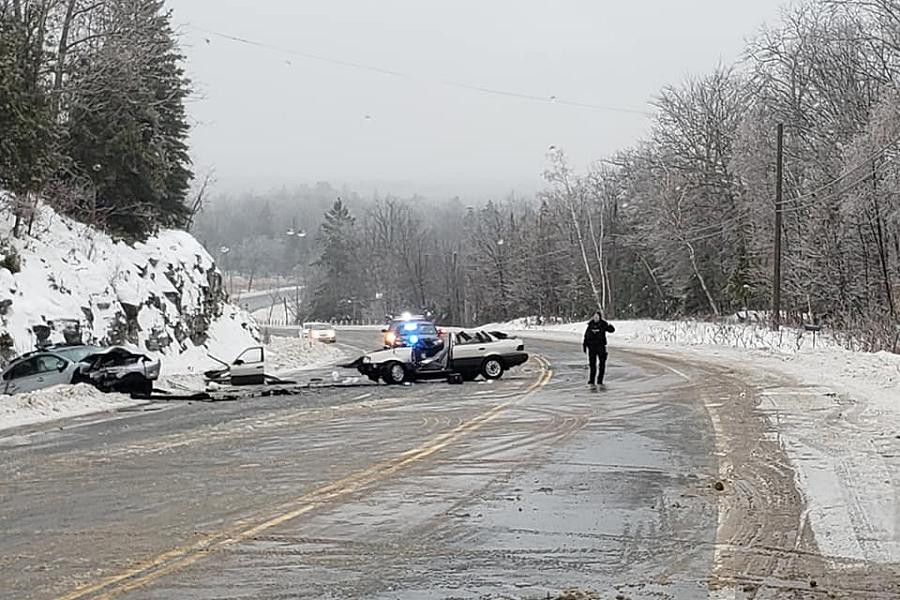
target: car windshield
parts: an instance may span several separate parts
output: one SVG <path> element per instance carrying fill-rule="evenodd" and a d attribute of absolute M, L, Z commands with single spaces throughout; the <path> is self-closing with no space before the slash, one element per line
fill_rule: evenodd
<path fill-rule="evenodd" d="M 330 324 L 324 323 L 313 323 L 308 327 L 314 330 L 328 330 L 332 328 Z"/>
<path fill-rule="evenodd" d="M 90 355 L 102 351 L 102 348 L 95 346 L 72 346 L 74 347 L 54 349 L 54 353 L 67 359 L 73 362 L 79 362 L 81 361 Z"/>

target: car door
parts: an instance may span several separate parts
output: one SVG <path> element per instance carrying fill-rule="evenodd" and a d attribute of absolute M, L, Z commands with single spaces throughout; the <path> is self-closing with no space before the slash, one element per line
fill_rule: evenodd
<path fill-rule="evenodd" d="M 454 371 L 478 371 L 481 367 L 483 360 L 488 348 L 483 342 L 483 338 L 478 337 L 471 332 L 460 332 L 455 334 L 456 338 L 452 348 L 452 366 Z"/>
<path fill-rule="evenodd" d="M 254 385 L 263 384 L 265 380 L 264 349 L 261 347 L 253 347 L 247 349 L 241 353 L 230 367 L 230 379 L 232 385 Z"/>

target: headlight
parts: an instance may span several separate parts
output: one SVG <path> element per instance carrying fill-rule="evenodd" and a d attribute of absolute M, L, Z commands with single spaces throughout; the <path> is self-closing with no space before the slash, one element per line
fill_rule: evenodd
<path fill-rule="evenodd" d="M 364 364 L 368 364 L 372 362 L 372 361 L 371 357 L 367 356 L 363 356 L 362 359 L 362 363 Z"/>

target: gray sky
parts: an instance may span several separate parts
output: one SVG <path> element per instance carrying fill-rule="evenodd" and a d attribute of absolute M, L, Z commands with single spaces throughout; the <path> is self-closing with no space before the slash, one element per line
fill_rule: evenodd
<path fill-rule="evenodd" d="M 648 129 L 645 116 L 481 93 L 439 83 L 451 81 L 534 96 L 642 111 L 661 86 L 733 61 L 763 22 L 775 23 L 784 0 L 461 0 L 448 3 L 423 0 L 169 0 L 188 58 L 187 68 L 201 95 L 188 107 L 195 124 L 191 145 L 198 170 L 215 167 L 219 191 L 325 181 L 369 191 L 440 194 L 500 193 L 512 189 L 528 193 L 539 187 L 549 145 L 563 147 L 576 169 L 637 141 Z M 230 41 L 198 29 L 224 33 L 291 50 L 400 72 L 403 77 L 348 67 Z"/>

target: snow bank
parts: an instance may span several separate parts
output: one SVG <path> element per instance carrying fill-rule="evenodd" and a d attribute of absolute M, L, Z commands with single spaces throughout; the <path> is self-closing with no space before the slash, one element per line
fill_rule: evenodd
<path fill-rule="evenodd" d="M 7 214 L 0 219 L 0 242 L 5 253 L 14 252 L 20 257 L 21 271 L 14 273 L 0 267 L 0 352 L 5 360 L 32 349 L 38 341 L 62 342 L 67 340 L 104 344 L 127 344 L 160 356 L 167 368 L 188 368 L 197 356 L 218 348 L 250 345 L 259 335 L 251 317 L 227 303 L 220 273 L 205 248 L 186 231 L 165 230 L 145 242 L 131 245 L 111 239 L 108 235 L 64 217 L 41 204 L 30 235 L 11 239 L 12 217 Z M 0 209 L 6 201 L 0 192 Z"/>
<path fill-rule="evenodd" d="M 795 385 L 761 391 L 760 408 L 793 467 L 798 487 L 806 498 L 807 514 L 822 555 L 886 564 L 900 562 L 900 361 L 900 355 L 885 353 L 865 353 L 846 349 L 830 335 L 813 337 L 810 332 L 787 329 L 777 333 L 758 326 L 693 322 L 613 321 L 617 331 L 609 336 L 610 347 L 662 350 L 693 358 L 717 362 L 764 378 L 771 373 L 781 374 Z M 490 324 L 484 328 L 506 330 L 527 336 L 580 343 L 585 323 L 537 326 L 534 319 L 519 319 L 510 322 Z"/>
<path fill-rule="evenodd" d="M 116 410 L 141 403 L 121 394 L 106 394 L 87 384 L 80 384 L 75 386 L 58 386 L 39 391 L 10 396 L 0 396 L 0 429 L 16 427 L 104 411 Z"/>
<path fill-rule="evenodd" d="M 311 342 L 306 339 L 298 337 L 272 337 L 267 349 L 268 353 L 266 358 L 267 366 L 273 374 L 287 374 L 294 371 L 330 367 L 346 358 L 344 352 L 334 345 L 317 342 Z"/>

